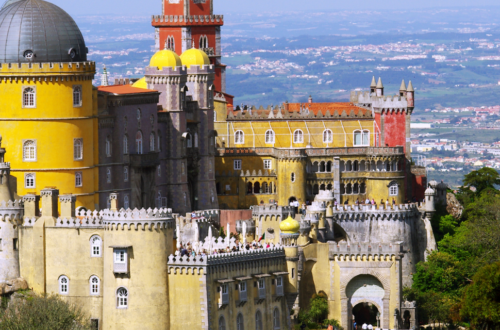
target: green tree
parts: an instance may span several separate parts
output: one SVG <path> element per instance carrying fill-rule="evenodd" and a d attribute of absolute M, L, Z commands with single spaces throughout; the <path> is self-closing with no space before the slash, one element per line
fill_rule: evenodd
<path fill-rule="evenodd" d="M 464 296 L 463 307 L 460 314 L 469 319 L 474 328 L 485 329 L 496 329 L 500 328 L 500 261 L 491 265 L 487 265 L 478 270 L 472 279 L 472 283 L 466 290 Z"/>
<path fill-rule="evenodd" d="M 46 295 L 42 296 L 36 295 L 25 298 L 19 298 L 10 303 L 8 308 L 2 312 L 0 310 L 0 330 L 90 330 L 90 318 L 77 306 L 68 303 L 62 300 L 59 296 L 53 295 Z"/>
<path fill-rule="evenodd" d="M 487 188 L 494 188 L 494 185 L 500 185 L 500 175 L 494 168 L 485 167 L 478 170 L 472 172 L 466 175 L 463 182 L 465 186 L 472 186 L 476 188 L 476 193 L 479 194 Z"/>

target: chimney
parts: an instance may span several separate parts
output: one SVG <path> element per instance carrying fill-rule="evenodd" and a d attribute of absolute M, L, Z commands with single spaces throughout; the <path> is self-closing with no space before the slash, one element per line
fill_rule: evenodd
<path fill-rule="evenodd" d="M 61 195 L 59 198 L 61 205 L 61 218 L 69 219 L 75 217 L 75 207 L 76 197 L 71 194 L 66 194 L 68 195 Z"/>
<path fill-rule="evenodd" d="M 39 216 L 39 212 L 40 206 L 39 208 L 40 197 L 32 193 L 28 193 L 23 197 L 24 209 L 24 216 L 29 218 L 33 218 Z"/>
<path fill-rule="evenodd" d="M 42 190 L 41 189 L 42 209 L 42 217 L 48 217 L 57 218 L 58 216 L 58 202 L 59 190 L 54 188 L 46 188 Z"/>
<path fill-rule="evenodd" d="M 109 195 L 110 203 L 111 205 L 110 210 L 114 212 L 118 211 L 118 193 L 112 193 Z"/>

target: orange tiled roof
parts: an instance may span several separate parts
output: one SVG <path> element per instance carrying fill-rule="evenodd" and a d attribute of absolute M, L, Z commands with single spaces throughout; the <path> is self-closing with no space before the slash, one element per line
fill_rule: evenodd
<path fill-rule="evenodd" d="M 363 115 L 369 110 L 357 106 L 352 103 L 348 102 L 329 102 L 327 103 L 289 103 L 288 108 L 289 112 L 300 112 L 300 108 L 301 104 L 306 108 L 313 112 L 315 116 L 316 116 L 320 110 L 324 116 L 329 109 L 331 116 L 336 112 L 340 114 L 345 110 L 346 114 L 348 114 L 353 110 L 356 117 L 360 111 Z M 286 107 L 286 104 L 283 105 Z"/>
<path fill-rule="evenodd" d="M 99 86 L 98 89 L 99 92 L 103 92 L 115 94 L 119 95 L 130 94 L 136 94 L 149 93 L 158 92 L 155 90 L 144 89 L 140 88 L 134 87 L 131 85 L 112 85 L 108 86 Z"/>

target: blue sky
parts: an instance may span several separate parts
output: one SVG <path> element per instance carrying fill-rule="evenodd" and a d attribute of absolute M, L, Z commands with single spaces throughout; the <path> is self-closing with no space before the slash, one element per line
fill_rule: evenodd
<path fill-rule="evenodd" d="M 500 5 L 499 0 L 421 0 L 417 1 L 407 0 L 352 0 L 348 1 L 330 0 L 221 0 L 215 0 L 215 14 L 222 14 L 237 11 L 253 12 L 264 11 L 281 11 L 286 10 L 299 11 L 303 10 L 314 11 L 329 10 L 327 11 L 337 10 L 394 9 L 416 9 L 434 7 L 444 7 L 485 6 Z M 72 15 L 104 14 L 108 14 L 112 13 L 130 15 L 141 14 L 158 14 L 161 9 L 161 0 L 83 0 L 48 0 L 60 6 Z"/>

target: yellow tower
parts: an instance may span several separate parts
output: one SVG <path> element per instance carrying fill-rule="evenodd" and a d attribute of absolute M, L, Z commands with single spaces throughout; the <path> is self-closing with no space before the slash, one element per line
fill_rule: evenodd
<path fill-rule="evenodd" d="M 10 152 L 7 160 L 11 163 L 13 176 L 17 177 L 17 190 L 21 196 L 29 192 L 38 194 L 46 187 L 57 185 L 62 195 L 71 193 L 77 196 L 76 205 L 93 209 L 97 200 L 96 192 L 98 185 L 97 167 L 98 157 L 96 106 L 94 106 L 96 94 L 91 83 L 95 73 L 95 63 L 87 61 L 87 49 L 82 35 L 78 27 L 71 17 L 59 7 L 42 0 L 21 0 L 8 3 L 0 10 L 0 26 L 1 44 L 14 47 L 0 47 L 0 106 L 0 132 L 4 137 L 4 145 Z"/>
<path fill-rule="evenodd" d="M 306 199 L 306 158 L 292 158 L 288 159 L 284 158 L 279 160 L 278 165 L 278 180 L 281 184 L 278 190 L 279 198 L 278 205 L 289 205 L 291 201 L 297 200 L 300 204 L 304 203 Z"/>

